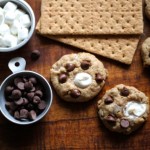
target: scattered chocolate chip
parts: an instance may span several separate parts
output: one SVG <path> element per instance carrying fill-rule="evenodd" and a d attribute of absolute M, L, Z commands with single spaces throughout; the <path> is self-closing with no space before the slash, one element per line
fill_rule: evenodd
<path fill-rule="evenodd" d="M 65 83 L 67 80 L 67 75 L 64 73 L 63 73 L 59 75 L 58 79 L 60 83 Z"/>
<path fill-rule="evenodd" d="M 112 97 L 110 96 L 106 97 L 104 100 L 105 104 L 109 104 L 113 102 L 114 101 Z"/>
<path fill-rule="evenodd" d="M 5 105 L 6 109 L 14 111 L 17 107 L 13 102 L 6 102 Z"/>
<path fill-rule="evenodd" d="M 128 126 L 130 125 L 128 120 L 124 119 L 122 119 L 120 123 L 121 127 L 126 128 L 130 127 Z"/>
<path fill-rule="evenodd" d="M 23 98 L 23 105 L 27 105 L 29 102 L 30 101 L 26 98 Z"/>
<path fill-rule="evenodd" d="M 12 91 L 12 97 L 15 99 L 19 99 L 20 98 L 22 94 L 20 90 L 16 89 Z"/>
<path fill-rule="evenodd" d="M 35 120 L 37 116 L 36 112 L 33 110 L 32 109 L 29 113 L 29 117 L 31 120 Z"/>
<path fill-rule="evenodd" d="M 20 100 L 16 100 L 13 102 L 17 105 L 22 105 L 24 101 L 23 102 L 23 98 L 18 99 Z"/>
<path fill-rule="evenodd" d="M 38 109 L 40 110 L 44 110 L 46 107 L 46 102 L 42 100 L 38 105 Z"/>
<path fill-rule="evenodd" d="M 20 119 L 27 119 L 28 117 L 28 110 L 26 109 L 21 109 L 20 112 Z"/>
<path fill-rule="evenodd" d="M 41 90 L 37 90 L 35 93 L 35 95 L 36 95 L 40 97 L 44 96 L 43 95 L 43 92 Z"/>
<path fill-rule="evenodd" d="M 72 89 L 74 90 L 70 90 L 69 93 L 71 96 L 71 97 L 76 98 L 78 98 L 81 94 L 81 92 L 77 89 Z"/>
<path fill-rule="evenodd" d="M 31 54 L 31 59 L 33 60 L 37 60 L 40 56 L 40 51 L 38 50 L 33 50 Z"/>
<path fill-rule="evenodd" d="M 24 83 L 23 82 L 19 82 L 17 85 L 18 89 L 23 90 L 24 90 Z"/>
<path fill-rule="evenodd" d="M 65 66 L 66 70 L 69 72 L 73 71 L 75 69 L 75 65 L 71 63 L 67 63 Z"/>
<path fill-rule="evenodd" d="M 11 93 L 14 89 L 14 87 L 12 86 L 7 86 L 5 90 L 5 93 L 9 95 L 10 93 L 11 95 Z"/>
<path fill-rule="evenodd" d="M 36 104 L 40 103 L 41 100 L 39 96 L 34 96 L 33 99 L 33 103 Z"/>
<path fill-rule="evenodd" d="M 31 83 L 35 85 L 36 83 L 37 85 L 37 79 L 34 77 L 30 77 L 29 80 Z"/>
<path fill-rule="evenodd" d="M 113 115 L 108 115 L 106 118 L 106 119 L 108 122 L 115 123 L 116 121 L 115 117 L 111 116 Z"/>
<path fill-rule="evenodd" d="M 30 110 L 34 109 L 34 105 L 31 103 L 30 102 L 27 106 L 27 109 Z"/>
<path fill-rule="evenodd" d="M 14 114 L 14 118 L 19 119 L 20 119 L 20 116 L 19 111 L 15 111 Z"/>
<path fill-rule="evenodd" d="M 88 60 L 83 60 L 81 63 L 81 68 L 84 70 L 90 69 L 88 68 L 91 66 L 91 62 Z"/>
<path fill-rule="evenodd" d="M 24 83 L 24 86 L 25 90 L 29 91 L 33 88 L 33 84 L 31 82 L 28 82 Z"/>
<path fill-rule="evenodd" d="M 121 91 L 121 95 L 124 96 L 128 96 L 129 95 L 129 91 L 125 86 Z"/>
<path fill-rule="evenodd" d="M 95 75 L 95 79 L 97 83 L 101 83 L 104 79 L 100 73 L 98 73 Z"/>

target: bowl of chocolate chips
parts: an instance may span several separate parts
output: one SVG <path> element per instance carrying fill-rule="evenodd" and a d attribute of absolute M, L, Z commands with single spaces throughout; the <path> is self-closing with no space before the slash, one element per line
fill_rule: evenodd
<path fill-rule="evenodd" d="M 0 105 L 1 113 L 10 121 L 16 124 L 23 125 L 33 124 L 41 119 L 46 115 L 50 108 L 52 101 L 53 96 L 51 87 L 47 80 L 41 75 L 35 72 L 31 71 L 24 70 L 22 71 L 17 71 L 14 69 L 15 67 L 12 69 L 14 70 L 13 74 L 10 75 L 2 82 L 0 92 L 0 100 L 1 98 Z M 16 63 L 16 69 L 19 64 L 19 62 Z"/>

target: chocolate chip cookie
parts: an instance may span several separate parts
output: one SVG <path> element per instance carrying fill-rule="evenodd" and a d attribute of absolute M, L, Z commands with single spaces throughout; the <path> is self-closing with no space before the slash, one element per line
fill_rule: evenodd
<path fill-rule="evenodd" d="M 144 40 L 146 41 L 143 42 L 141 51 L 143 62 L 144 67 L 149 67 L 150 65 L 150 37 Z"/>
<path fill-rule="evenodd" d="M 102 121 L 107 128 L 112 131 L 126 134 L 130 134 L 131 132 L 135 130 L 143 124 L 147 119 L 149 111 L 149 100 L 147 96 L 142 92 L 133 87 L 129 86 L 126 86 L 122 84 L 120 84 L 111 89 L 107 91 L 103 97 L 98 102 L 98 109 L 99 109 L 98 113 Z"/>
<path fill-rule="evenodd" d="M 89 100 L 96 96 L 100 91 L 105 83 L 105 81 L 107 76 L 107 72 L 103 65 L 101 61 L 100 61 L 93 55 L 89 53 L 79 53 L 77 54 L 71 54 L 65 55 L 53 65 L 50 71 L 51 75 L 51 80 L 54 87 L 56 91 L 61 98 L 66 101 L 75 102 L 84 102 Z"/>
<path fill-rule="evenodd" d="M 150 1 L 149 0 L 145 0 L 146 6 L 145 7 L 145 11 L 147 18 L 149 18 L 150 20 Z"/>

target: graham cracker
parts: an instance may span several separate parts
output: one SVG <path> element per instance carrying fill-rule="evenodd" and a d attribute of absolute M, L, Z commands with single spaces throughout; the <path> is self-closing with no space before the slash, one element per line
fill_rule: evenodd
<path fill-rule="evenodd" d="M 133 59 L 134 54 L 139 40 L 139 36 L 123 35 L 105 35 L 89 36 L 84 35 L 80 36 L 74 36 L 76 35 L 64 36 L 66 35 L 59 36 L 54 36 L 47 34 L 43 35 L 42 33 L 42 35 L 54 40 L 67 44 L 80 48 L 86 51 L 100 55 L 126 64 L 131 64 Z M 41 34 L 40 21 L 40 19 L 36 27 L 36 31 Z"/>
<path fill-rule="evenodd" d="M 43 34 L 58 35 L 63 35 L 67 34 L 74 35 L 82 35 L 109 34 L 139 34 L 143 33 L 143 25 L 142 4 L 142 0 L 62 0 L 42 0 L 41 15 L 41 33 Z"/>

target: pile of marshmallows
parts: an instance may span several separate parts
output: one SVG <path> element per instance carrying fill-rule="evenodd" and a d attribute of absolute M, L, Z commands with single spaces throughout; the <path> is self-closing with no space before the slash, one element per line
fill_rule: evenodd
<path fill-rule="evenodd" d="M 0 7 L 0 47 L 13 47 L 17 45 L 21 42 L 28 37 L 29 31 L 29 29 L 31 25 L 31 21 L 29 15 L 21 9 L 17 8 L 17 5 L 11 2 L 7 2 L 3 8 Z"/>

